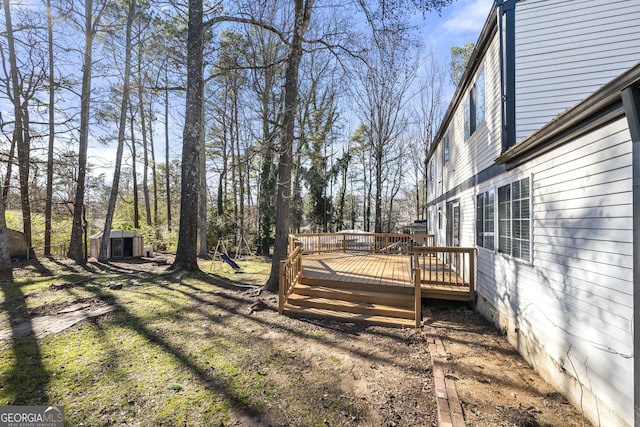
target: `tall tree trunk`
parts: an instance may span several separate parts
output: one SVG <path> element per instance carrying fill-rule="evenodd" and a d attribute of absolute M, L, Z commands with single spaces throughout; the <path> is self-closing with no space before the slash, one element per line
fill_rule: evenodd
<path fill-rule="evenodd" d="M 132 169 L 133 191 L 133 198 L 134 220 L 134 228 L 137 229 L 139 228 L 140 217 L 139 208 L 138 184 L 137 171 L 137 154 L 135 134 L 134 123 L 134 114 L 133 107 L 130 102 L 130 134 L 131 146 L 130 146 L 132 157 Z"/>
<path fill-rule="evenodd" d="M 200 149 L 199 164 L 200 172 L 199 211 L 199 218 L 200 222 L 199 229 L 199 243 L 200 243 L 198 256 L 202 258 L 208 258 L 207 227 L 207 186 L 205 146 L 204 121 L 204 104 L 201 110 L 202 117 L 200 123 L 201 127 L 200 140 Z"/>
<path fill-rule="evenodd" d="M 87 159 L 91 88 L 92 66 L 92 46 L 95 32 L 93 18 L 93 0 L 85 0 L 85 49 L 83 59 L 80 116 L 79 144 L 78 159 L 78 180 L 76 184 L 76 192 L 74 202 L 74 207 L 71 236 L 69 246 L 68 257 L 72 259 L 77 263 L 84 264 L 86 260 L 83 248 L 83 234 L 84 230 L 83 215 Z"/>
<path fill-rule="evenodd" d="M 153 136 L 153 118 L 152 113 L 150 108 L 149 117 L 149 143 L 151 159 L 152 180 L 153 190 L 153 225 L 157 236 L 158 233 L 158 181 L 156 164 L 155 151 Z"/>
<path fill-rule="evenodd" d="M 165 91 L 165 101 L 164 105 L 165 109 L 164 113 L 165 119 L 165 160 L 165 179 L 167 222 L 168 231 L 171 232 L 172 230 L 171 198 L 170 183 L 169 142 L 169 92 L 168 85 L 169 87 L 168 74 L 168 61 L 167 63 L 165 73 L 165 85 L 167 89 Z"/>
<path fill-rule="evenodd" d="M 109 258 L 108 247 L 110 239 L 110 233 L 118 195 L 121 168 L 125 139 L 125 132 L 127 121 L 127 108 L 129 107 L 130 85 L 131 42 L 131 31 L 136 5 L 136 0 L 129 0 L 129 7 L 127 15 L 125 41 L 126 48 L 125 59 L 125 65 L 123 81 L 123 90 L 119 124 L 118 142 L 114 175 L 105 222 L 99 256 L 99 262 L 108 262 Z"/>
<path fill-rule="evenodd" d="M 7 270 L 12 268 L 10 253 L 7 226 L 5 216 L 5 209 L 4 200 L 0 197 L 0 270 Z"/>
<path fill-rule="evenodd" d="M 303 38 L 309 24 L 314 0 L 294 0 L 294 28 L 288 56 L 284 86 L 284 109 L 282 127 L 280 154 L 279 158 L 276 203 L 276 227 L 273 257 L 270 276 L 265 286 L 268 291 L 276 292 L 279 287 L 279 277 L 280 261 L 287 258 L 288 236 L 290 225 L 290 208 L 291 188 L 292 152 L 295 135 L 295 119 L 298 102 L 298 91 L 299 68 L 303 52 Z"/>
<path fill-rule="evenodd" d="M 8 0 L 4 0 L 3 3 L 5 16 L 6 34 L 9 52 L 10 75 L 12 90 L 12 99 L 14 111 L 14 125 L 12 139 L 12 153 L 13 151 L 13 146 L 17 146 L 19 160 L 20 184 L 22 191 L 22 163 L 20 159 L 21 155 L 24 155 L 24 145 L 23 136 L 24 136 L 20 85 L 19 80 L 12 23 L 10 6 Z M 8 164 L 3 197 L 6 201 L 10 179 L 11 167 L 11 157 Z M 21 190 L 21 201 L 24 196 Z M 27 174 L 28 172 L 28 163 L 27 165 Z M 28 149 L 27 151 L 27 159 L 28 157 Z"/>
<path fill-rule="evenodd" d="M 16 140 L 13 136 L 11 139 L 9 151 L 7 159 L 7 165 L 6 174 L 4 180 L 2 192 L 2 196 L 4 203 L 7 203 L 8 195 L 10 187 L 12 172 L 12 167 L 14 162 L 15 154 Z"/>
<path fill-rule="evenodd" d="M 146 120 L 144 99 L 143 95 L 143 78 L 141 69 L 142 55 L 142 43 L 138 43 L 138 61 L 137 65 L 138 83 L 138 97 L 141 121 L 142 142 L 143 156 L 143 193 L 145 201 L 145 205 L 146 225 L 150 227 L 152 224 L 150 195 L 148 183 L 148 174 L 149 162 Z"/>
<path fill-rule="evenodd" d="M 54 71 L 53 38 L 53 27 L 51 9 L 51 0 L 47 0 L 46 6 L 47 10 L 48 55 L 48 61 L 49 75 L 48 79 L 49 89 L 49 101 L 48 105 L 49 113 L 49 130 L 46 181 L 45 212 L 44 252 L 45 257 L 51 255 L 52 210 L 53 188 L 53 163 L 54 151 L 55 129 L 55 86 Z"/>
<path fill-rule="evenodd" d="M 230 133 L 230 135 L 231 169 L 231 177 L 233 200 L 234 223 L 237 225 L 239 222 L 239 210 L 238 193 L 239 195 L 238 186 L 237 173 L 238 159 L 236 155 L 237 131 L 238 127 L 237 118 L 237 95 L 233 93 L 231 101 Z M 233 91 L 237 90 L 234 86 Z"/>
<path fill-rule="evenodd" d="M 236 135 L 236 157 L 238 172 L 237 171 L 239 195 L 238 193 L 239 205 L 239 235 L 244 237 L 245 231 L 245 192 L 244 173 L 243 171 L 244 167 L 244 163 L 240 148 L 240 142 L 239 133 L 237 130 Z M 236 122 L 238 122 L 237 106 L 236 108 L 235 117 Z M 236 123 L 236 129 L 239 129 L 239 125 Z"/>
<path fill-rule="evenodd" d="M 381 143 L 377 145 L 375 153 L 375 183 L 376 187 L 375 198 L 375 213 L 374 224 L 376 233 L 382 233 L 382 164 L 383 156 L 382 147 L 385 146 Z"/>
<path fill-rule="evenodd" d="M 29 191 L 30 154 L 30 141 L 29 118 L 27 101 L 25 100 L 22 107 L 22 141 L 18 144 L 18 148 L 20 195 L 23 227 L 23 231 L 30 251 L 32 246 L 32 232 L 31 211 Z"/>
<path fill-rule="evenodd" d="M 12 99 L 14 110 L 14 126 L 9 158 L 7 164 L 7 173 L 5 180 L 3 191 L 3 200 L 7 201 L 9 187 L 11 176 L 11 167 L 13 159 L 13 155 L 16 145 L 21 146 L 23 133 L 22 126 L 22 114 L 20 98 L 20 90 L 15 49 L 15 45 L 9 0 L 4 0 L 3 3 L 5 17 L 6 35 L 9 52 L 10 75 L 12 90 Z"/>
<path fill-rule="evenodd" d="M 181 179 L 181 203 L 178 245 L 174 262 L 170 269 L 174 270 L 199 271 L 197 256 L 198 202 L 200 177 L 199 168 L 200 145 L 202 128 L 200 121 L 202 120 L 203 92 L 204 87 L 203 76 L 203 0 L 189 0 L 189 18 L 187 38 L 187 89 L 185 122 L 183 136 Z"/>

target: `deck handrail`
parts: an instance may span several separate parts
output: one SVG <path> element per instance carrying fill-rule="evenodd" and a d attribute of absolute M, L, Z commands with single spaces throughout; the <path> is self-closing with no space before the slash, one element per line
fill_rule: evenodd
<path fill-rule="evenodd" d="M 391 253 L 414 254 L 414 248 L 422 246 L 431 247 L 435 245 L 435 237 L 433 234 L 419 233 L 413 234 L 397 233 L 305 233 L 301 234 L 293 234 L 289 236 L 290 246 L 290 251 L 294 241 L 299 241 L 302 245 L 304 253 L 342 252 L 353 251 L 357 251 L 377 253 Z"/>
<path fill-rule="evenodd" d="M 421 283 L 435 283 L 448 286 L 454 286 L 469 287 L 469 298 L 473 299 L 475 295 L 477 266 L 476 265 L 476 255 L 477 249 L 473 247 L 437 247 L 419 247 L 415 248 L 414 261 L 414 268 L 421 270 Z"/>
<path fill-rule="evenodd" d="M 283 314 L 285 304 L 288 298 L 296 284 L 300 283 L 302 276 L 302 245 L 298 242 L 293 241 L 291 244 L 293 248 L 288 257 L 280 262 L 279 289 L 279 301 L 278 308 L 279 314 Z"/>

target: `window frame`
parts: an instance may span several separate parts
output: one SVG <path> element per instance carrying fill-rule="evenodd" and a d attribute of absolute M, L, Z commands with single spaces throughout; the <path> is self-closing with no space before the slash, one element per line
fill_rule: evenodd
<path fill-rule="evenodd" d="M 442 158 L 443 166 L 446 166 L 450 159 L 450 153 L 451 155 L 450 147 L 450 143 L 449 130 L 447 129 L 443 137 L 442 142 Z"/>
<path fill-rule="evenodd" d="M 512 182 L 497 189 L 498 223 L 498 244 L 497 251 L 503 254 L 530 264 L 533 264 L 532 235 L 533 226 L 532 215 L 533 211 L 532 206 L 532 199 L 533 181 L 531 176 L 513 181 Z M 526 180 L 527 184 L 527 197 L 522 197 L 523 184 Z M 508 193 L 508 200 L 503 200 L 506 194 Z M 527 230 L 523 233 L 525 222 Z M 522 257 L 524 252 L 527 257 Z"/>
<path fill-rule="evenodd" d="M 497 235 L 496 230 L 496 193 L 495 188 L 491 188 L 476 195 L 476 246 L 495 252 L 496 248 L 495 240 Z M 487 209 L 490 209 L 491 218 L 487 218 Z M 489 244 L 486 242 L 492 242 Z"/>
<path fill-rule="evenodd" d="M 479 69 L 471 86 L 464 100 L 464 138 L 465 142 L 486 122 L 486 77 L 485 66 L 483 63 Z"/>

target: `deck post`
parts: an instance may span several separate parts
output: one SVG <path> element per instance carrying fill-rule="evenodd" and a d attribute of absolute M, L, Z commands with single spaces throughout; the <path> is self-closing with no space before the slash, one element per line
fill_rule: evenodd
<path fill-rule="evenodd" d="M 418 328 L 420 327 L 421 319 L 421 269 L 418 265 L 414 272 L 415 309 L 415 327 Z"/>
<path fill-rule="evenodd" d="M 469 293 L 469 298 L 472 302 L 475 297 L 475 289 L 476 271 L 475 256 L 476 250 L 471 250 L 469 254 L 469 267 L 470 271 L 469 286 L 470 286 Z"/>
<path fill-rule="evenodd" d="M 298 257 L 297 258 L 297 272 L 296 270 L 297 277 L 295 285 L 299 284 L 302 276 L 302 246 L 301 242 L 296 242 L 295 247 L 296 250 L 299 246 L 300 248 L 300 253 Z"/>
<path fill-rule="evenodd" d="M 285 266 L 286 262 L 284 260 L 280 262 L 279 275 L 279 292 L 278 311 L 281 316 L 284 310 L 285 296 L 285 285 L 286 281 L 284 276 L 285 276 L 286 267 Z"/>

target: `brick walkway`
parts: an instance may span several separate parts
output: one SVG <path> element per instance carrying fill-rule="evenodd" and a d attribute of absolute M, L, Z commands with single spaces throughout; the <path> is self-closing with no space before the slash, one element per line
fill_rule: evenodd
<path fill-rule="evenodd" d="M 456 390 L 455 381 L 446 375 L 450 370 L 446 352 L 442 342 L 435 328 L 425 324 L 424 328 L 427 338 L 428 346 L 432 363 L 438 410 L 439 427 L 465 427 L 464 417 L 462 407 Z M 423 318 L 426 322 L 432 315 L 429 309 L 423 308 Z"/>

